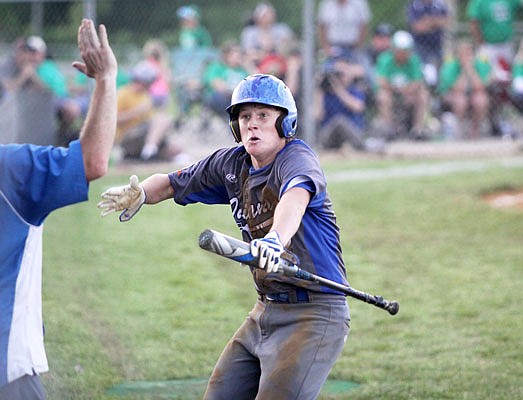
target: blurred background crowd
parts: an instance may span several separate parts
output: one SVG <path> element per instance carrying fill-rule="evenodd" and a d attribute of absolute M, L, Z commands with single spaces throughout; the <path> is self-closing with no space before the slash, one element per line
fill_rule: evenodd
<path fill-rule="evenodd" d="M 392 141 L 467 141 L 495 138 L 513 140 L 523 137 L 523 126 L 520 121 L 523 109 L 523 0 L 291 0 L 284 2 L 230 1 L 225 2 L 197 1 L 190 3 L 165 0 L 2 1 L 0 7 L 0 141 L 66 145 L 77 136 L 87 110 L 92 83 L 69 66 L 78 56 L 75 51 L 75 28 L 83 15 L 106 25 L 120 66 L 118 85 L 118 129 L 113 160 L 170 160 L 182 163 L 190 162 L 195 147 L 223 139 L 223 144 L 232 144 L 225 113 L 233 88 L 249 73 L 270 73 L 283 79 L 294 94 L 299 110 L 298 134 L 319 150 L 337 151 L 346 147 L 363 152 L 380 152 Z"/>

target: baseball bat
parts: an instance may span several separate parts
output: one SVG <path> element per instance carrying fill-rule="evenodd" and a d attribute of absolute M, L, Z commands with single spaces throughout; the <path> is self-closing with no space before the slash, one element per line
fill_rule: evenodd
<path fill-rule="evenodd" d="M 317 283 L 321 285 L 341 292 L 348 296 L 352 297 L 385 310 L 394 316 L 399 310 L 399 306 L 398 302 L 385 300 L 383 297 L 370 294 L 319 276 L 299 268 L 299 266 L 285 259 L 280 257 L 280 266 L 284 275 L 301 279 Z M 200 234 L 199 241 L 199 246 L 205 250 L 232 260 L 258 268 L 258 257 L 253 257 L 250 251 L 250 245 L 243 241 L 210 229 L 206 229 Z"/>

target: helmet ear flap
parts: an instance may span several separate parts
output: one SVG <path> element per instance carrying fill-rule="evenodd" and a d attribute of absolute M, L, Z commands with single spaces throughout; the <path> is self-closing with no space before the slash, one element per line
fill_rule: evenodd
<path fill-rule="evenodd" d="M 281 114 L 278 117 L 275 123 L 275 127 L 280 137 L 285 137 L 285 135 L 283 129 L 283 121 L 284 119 L 287 115 L 287 113 L 282 110 Z"/>
<path fill-rule="evenodd" d="M 237 118 L 233 118 L 235 119 L 230 119 L 229 124 L 229 126 L 234 138 L 237 143 L 241 142 L 241 135 L 240 130 L 239 123 Z"/>

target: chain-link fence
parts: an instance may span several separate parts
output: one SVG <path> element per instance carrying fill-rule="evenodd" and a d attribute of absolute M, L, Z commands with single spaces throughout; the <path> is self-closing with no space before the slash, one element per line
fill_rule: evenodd
<path fill-rule="evenodd" d="M 508 0 L 486 1 L 430 0 L 350 0 L 298 0 L 269 3 L 245 0 L 184 2 L 169 0 L 74 0 L 68 1 L 0 1 L 0 58 L 3 66 L 0 71 L 4 86 L 0 117 L 1 141 L 57 142 L 56 131 L 63 142 L 73 137 L 82 121 L 82 113 L 76 115 L 76 122 L 64 127 L 63 117 L 69 111 L 50 108 L 49 93 L 38 95 L 33 92 L 13 95 L 5 83 L 17 70 L 15 55 L 17 47 L 32 47 L 26 40 L 31 36 L 43 37 L 48 58 L 58 65 L 57 73 L 63 74 L 67 96 L 74 97 L 81 84 L 70 63 L 77 58 L 76 33 L 81 17 L 86 16 L 107 26 L 111 44 L 119 60 L 122 85 L 132 77 L 132 68 L 153 48 L 166 50 L 166 63 L 170 72 L 168 112 L 173 115 L 173 131 L 196 130 L 204 142 L 208 130 L 228 128 L 224 125 L 211 125 L 211 121 L 223 122 L 231 88 L 247 73 L 264 72 L 282 77 L 294 93 L 299 107 L 299 134 L 318 148 L 337 149 L 345 145 L 366 151 L 391 140 L 439 140 L 472 139 L 489 136 L 514 137 L 520 134 L 518 127 L 521 99 L 514 95 L 511 87 L 522 87 L 512 70 L 521 35 L 519 2 Z M 221 95 L 215 94 L 211 80 L 221 78 L 226 88 Z M 468 44 L 473 44 L 471 68 L 464 64 L 470 55 Z"/>

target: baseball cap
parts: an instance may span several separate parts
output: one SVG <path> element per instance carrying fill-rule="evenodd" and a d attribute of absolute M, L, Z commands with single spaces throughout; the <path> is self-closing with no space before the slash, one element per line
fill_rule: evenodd
<path fill-rule="evenodd" d="M 45 41 L 40 37 L 38 36 L 29 36 L 25 41 L 25 47 L 29 50 L 44 53 L 46 52 L 47 48 Z"/>
<path fill-rule="evenodd" d="M 193 5 L 188 5 L 178 8 L 177 12 L 177 16 L 180 18 L 185 19 L 199 19 L 200 17 L 200 12 L 199 12 L 197 7 Z"/>
<path fill-rule="evenodd" d="M 132 80 L 135 81 L 142 82 L 146 84 L 150 84 L 156 80 L 158 73 L 156 69 L 150 62 L 146 61 L 142 61 L 132 68 L 130 75 Z"/>
<path fill-rule="evenodd" d="M 395 32 L 392 38 L 392 44 L 393 48 L 401 50 L 408 50 L 412 49 L 413 45 L 413 38 L 412 36 L 409 32 L 401 30 L 396 32 Z"/>
<path fill-rule="evenodd" d="M 374 34 L 378 36 L 385 36 L 389 37 L 392 36 L 393 29 L 391 25 L 387 23 L 381 23 L 376 26 L 374 30 Z"/>

